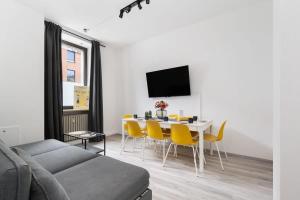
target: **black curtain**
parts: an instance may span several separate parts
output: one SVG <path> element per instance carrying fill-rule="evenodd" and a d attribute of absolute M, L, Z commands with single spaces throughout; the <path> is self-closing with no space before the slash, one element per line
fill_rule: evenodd
<path fill-rule="evenodd" d="M 44 133 L 45 139 L 55 139 L 63 141 L 63 130 L 62 115 L 63 110 L 62 87 L 62 70 L 61 47 L 61 36 L 62 28 L 54 23 L 48 22 L 45 21 L 44 56 L 44 92 L 45 90 L 44 99 L 44 116 L 45 120 L 44 129 Z"/>
<path fill-rule="evenodd" d="M 88 125 L 88 130 L 96 132 L 103 133 L 103 107 L 102 86 L 102 79 L 101 62 L 100 47 L 100 43 L 96 41 L 92 41 L 91 63 L 90 78 L 90 87 L 89 104 Z"/>

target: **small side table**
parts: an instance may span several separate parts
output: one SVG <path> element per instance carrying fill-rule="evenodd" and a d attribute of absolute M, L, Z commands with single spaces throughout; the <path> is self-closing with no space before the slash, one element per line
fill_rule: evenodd
<path fill-rule="evenodd" d="M 105 156 L 106 154 L 106 137 L 104 133 L 99 133 L 87 131 L 78 131 L 74 132 L 66 133 L 64 135 L 68 137 L 74 138 L 82 141 L 81 142 L 81 143 L 75 145 L 97 154 L 103 152 Z M 87 141 L 92 138 L 96 138 L 97 137 L 101 137 L 102 140 L 103 138 L 103 149 L 98 147 L 95 147 L 91 145 L 88 145 Z"/>

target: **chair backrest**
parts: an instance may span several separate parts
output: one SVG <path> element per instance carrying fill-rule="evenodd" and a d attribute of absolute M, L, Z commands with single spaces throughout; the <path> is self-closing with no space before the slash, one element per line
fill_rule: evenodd
<path fill-rule="evenodd" d="M 224 135 L 224 129 L 227 121 L 225 120 L 222 124 L 219 130 L 217 138 L 219 139 L 217 140 L 222 140 Z"/>
<path fill-rule="evenodd" d="M 137 121 L 127 121 L 128 130 L 128 134 L 133 137 L 141 136 L 142 134 L 141 129 Z"/>
<path fill-rule="evenodd" d="M 147 120 L 146 124 L 147 130 L 147 135 L 151 138 L 161 140 L 163 139 L 163 133 L 161 128 L 158 122 L 153 120 Z"/>
<path fill-rule="evenodd" d="M 167 116 L 170 118 L 168 119 L 172 119 L 178 121 L 186 121 L 190 118 L 194 118 L 191 116 L 181 116 L 177 114 L 171 114 Z"/>
<path fill-rule="evenodd" d="M 171 114 L 167 116 L 169 117 L 167 118 L 179 121 L 179 115 L 177 114 Z"/>
<path fill-rule="evenodd" d="M 188 126 L 187 126 L 183 124 L 172 124 L 171 127 L 171 138 L 172 142 L 178 145 L 188 145 L 193 143 L 193 141 L 190 130 L 189 130 Z"/>
<path fill-rule="evenodd" d="M 123 119 L 133 118 L 133 115 L 131 114 L 125 114 L 121 117 L 123 117 Z"/>

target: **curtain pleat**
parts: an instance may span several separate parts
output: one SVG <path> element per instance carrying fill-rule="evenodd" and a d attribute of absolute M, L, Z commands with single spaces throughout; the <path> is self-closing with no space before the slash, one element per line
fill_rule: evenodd
<path fill-rule="evenodd" d="M 92 41 L 91 63 L 90 78 L 90 87 L 89 104 L 88 125 L 88 130 L 91 131 L 96 132 L 103 133 L 103 106 L 102 85 L 102 77 L 101 64 L 100 43 L 96 41 Z"/>
<path fill-rule="evenodd" d="M 63 124 L 62 122 L 63 102 L 62 93 L 63 95 L 62 80 L 62 69 L 61 46 L 61 38 L 62 28 L 59 26 L 53 23 L 45 21 L 45 25 L 44 58 L 44 98 L 44 115 L 45 119 L 44 123 L 44 135 L 45 139 L 55 139 L 63 141 Z"/>

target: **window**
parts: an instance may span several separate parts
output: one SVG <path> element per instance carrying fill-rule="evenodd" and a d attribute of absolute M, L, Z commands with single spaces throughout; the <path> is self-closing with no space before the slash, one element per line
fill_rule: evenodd
<path fill-rule="evenodd" d="M 73 62 L 74 64 L 75 60 L 75 57 L 76 53 L 74 51 L 68 50 L 67 51 L 67 61 L 69 62 Z"/>
<path fill-rule="evenodd" d="M 75 82 L 75 70 L 73 70 L 67 69 L 67 81 L 70 82 Z"/>
<path fill-rule="evenodd" d="M 87 89 L 88 91 L 87 84 L 88 71 L 87 66 L 87 53 L 88 49 L 82 46 L 63 40 L 61 49 L 62 57 L 62 69 L 63 91 L 63 103 L 64 109 L 71 109 L 77 106 L 76 101 L 74 99 L 77 90 L 83 91 Z"/>

